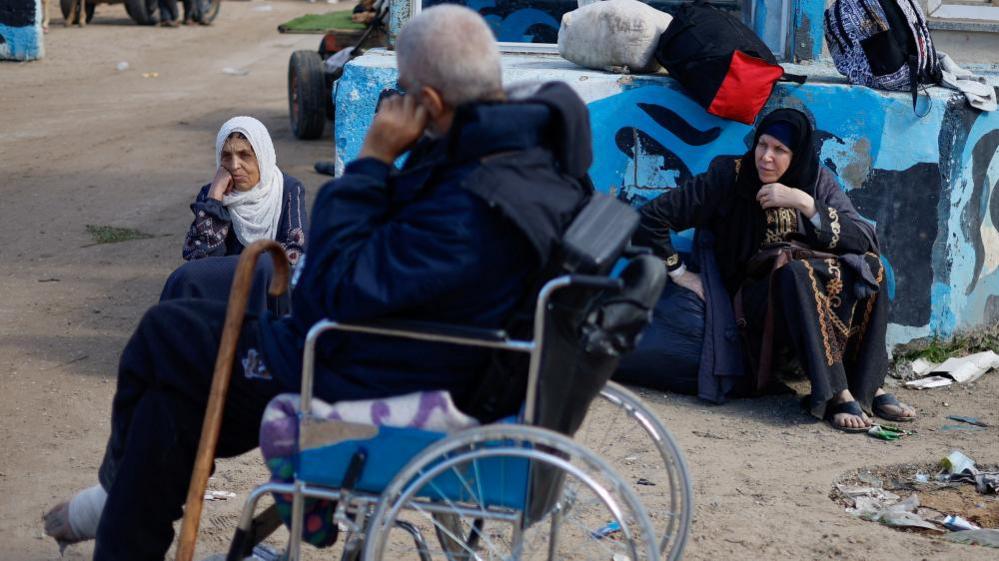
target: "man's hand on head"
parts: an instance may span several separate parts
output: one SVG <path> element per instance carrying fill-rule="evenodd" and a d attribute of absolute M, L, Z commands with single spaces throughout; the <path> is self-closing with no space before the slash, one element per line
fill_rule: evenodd
<path fill-rule="evenodd" d="M 428 115 L 425 108 L 411 96 L 394 96 L 383 101 L 368 131 L 359 158 L 372 157 L 390 165 L 417 142 L 423 134 L 428 122 Z"/>

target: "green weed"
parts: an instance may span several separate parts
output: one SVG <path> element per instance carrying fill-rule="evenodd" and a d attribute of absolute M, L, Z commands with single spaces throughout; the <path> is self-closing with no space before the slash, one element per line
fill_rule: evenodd
<path fill-rule="evenodd" d="M 86 225 L 86 230 L 91 236 L 95 244 L 101 244 L 116 243 L 151 238 L 155 236 L 132 228 L 120 228 L 103 225 Z"/>

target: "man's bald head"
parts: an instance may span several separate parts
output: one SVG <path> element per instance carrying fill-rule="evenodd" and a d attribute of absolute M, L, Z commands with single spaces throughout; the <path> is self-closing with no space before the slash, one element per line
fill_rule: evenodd
<path fill-rule="evenodd" d="M 399 34 L 395 45 L 401 82 L 411 91 L 426 86 L 438 91 L 445 102 L 452 107 L 470 102 L 499 98 L 502 91 L 502 74 L 499 52 L 491 31 L 481 16 L 468 8 L 450 4 L 443 4 L 424 10 L 405 25 Z"/>

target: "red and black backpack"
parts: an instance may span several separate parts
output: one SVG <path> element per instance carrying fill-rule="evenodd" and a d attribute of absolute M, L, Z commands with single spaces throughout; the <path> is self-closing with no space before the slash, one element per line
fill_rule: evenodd
<path fill-rule="evenodd" d="M 695 0 L 680 7 L 666 31 L 661 36 L 655 54 L 657 61 L 683 86 L 690 96 L 714 115 L 748 124 L 752 123 L 771 95 L 775 83 L 781 79 L 803 83 L 804 77 L 785 73 L 768 47 L 756 34 L 734 15 L 709 4 L 703 0 Z"/>

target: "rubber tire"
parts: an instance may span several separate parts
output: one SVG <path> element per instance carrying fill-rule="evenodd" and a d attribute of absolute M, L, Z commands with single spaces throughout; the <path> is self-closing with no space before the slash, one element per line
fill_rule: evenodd
<path fill-rule="evenodd" d="M 60 0 L 60 8 L 64 19 L 68 21 L 72 8 L 73 0 Z M 86 23 L 90 23 L 94 16 L 96 4 L 92 3 L 88 3 L 86 6 Z M 78 15 L 72 23 L 73 24 L 79 24 L 79 15 Z"/>
<path fill-rule="evenodd" d="M 325 125 L 327 108 L 326 97 L 330 94 L 326 90 L 322 67 L 322 60 L 316 51 L 300 50 L 292 53 L 289 63 L 288 74 L 288 91 L 290 126 L 297 139 L 312 140 L 321 138 Z"/>
<path fill-rule="evenodd" d="M 199 23 L 206 25 L 211 24 L 219 14 L 221 5 L 221 0 L 195 0 L 201 4 L 203 8 L 207 5 L 207 9 L 204 9 L 200 17 Z"/>
<path fill-rule="evenodd" d="M 127 13 L 136 24 L 141 25 L 154 25 L 158 22 L 157 11 L 158 11 L 157 0 L 125 0 Z"/>

